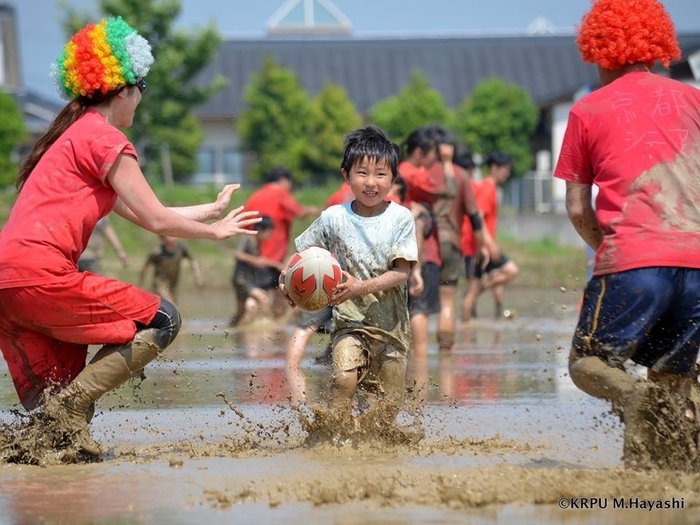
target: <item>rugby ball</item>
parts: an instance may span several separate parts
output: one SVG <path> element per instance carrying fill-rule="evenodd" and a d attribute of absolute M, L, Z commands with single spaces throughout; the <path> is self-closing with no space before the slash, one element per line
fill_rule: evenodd
<path fill-rule="evenodd" d="M 288 295 L 298 308 L 306 311 L 313 312 L 326 308 L 336 288 L 342 281 L 342 273 L 341 268 L 335 256 L 325 249 L 318 247 L 310 247 L 294 254 L 290 258 L 286 266 L 285 287 Z"/>

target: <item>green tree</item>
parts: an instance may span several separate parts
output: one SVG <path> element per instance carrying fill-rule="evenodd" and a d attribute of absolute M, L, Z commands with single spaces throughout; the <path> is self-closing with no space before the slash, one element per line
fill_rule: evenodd
<path fill-rule="evenodd" d="M 256 163 L 251 172 L 251 178 L 259 180 L 266 171 L 275 166 L 285 166 L 301 178 L 308 178 L 308 174 L 302 171 L 303 159 L 308 149 L 309 140 L 307 135 L 310 111 L 310 104 L 308 95 L 299 82 L 294 72 L 276 64 L 271 57 L 266 57 L 261 71 L 255 74 L 246 88 L 244 95 L 245 108 L 240 114 L 237 127 L 242 141 L 243 148 L 254 153 L 256 157 Z"/>
<path fill-rule="evenodd" d="M 513 156 L 513 175 L 521 175 L 532 168 L 533 158 L 530 143 L 531 137 L 537 126 L 540 117 L 538 108 L 530 98 L 527 92 L 518 85 L 506 83 L 503 79 L 495 78 L 482 81 L 455 111 L 453 127 L 464 141 L 475 151 L 484 154 L 498 150 L 505 152 Z"/>
<path fill-rule="evenodd" d="M 308 127 L 309 143 L 302 160 L 304 170 L 310 173 L 314 179 L 323 180 L 329 176 L 338 176 L 339 168 L 344 152 L 343 138 L 345 134 L 360 126 L 362 122 L 362 117 L 357 111 L 346 90 L 339 86 L 327 83 L 313 100 L 311 104 Z"/>
<path fill-rule="evenodd" d="M 167 172 L 162 160 L 169 158 L 174 178 L 180 180 L 192 174 L 196 169 L 196 154 L 203 136 L 199 121 L 193 116 L 192 109 L 208 100 L 227 83 L 223 76 L 217 76 L 207 83 L 194 82 L 198 75 L 215 57 L 221 42 L 221 36 L 213 24 L 191 30 L 175 29 L 175 23 L 181 12 L 181 0 L 98 0 L 98 9 L 102 16 L 120 16 L 150 42 L 155 60 L 147 77 L 148 88 L 135 115 L 134 122 L 128 133 L 141 155 L 141 161 L 149 178 L 161 177 Z M 75 10 L 64 2 L 64 29 L 69 36 L 94 18 Z"/>
<path fill-rule="evenodd" d="M 441 94 L 432 87 L 428 79 L 419 71 L 414 71 L 411 75 L 409 82 L 396 96 L 385 99 L 377 103 L 369 112 L 371 120 L 396 142 L 401 142 L 414 130 L 422 126 L 432 124 L 446 124 L 449 118 L 450 111 Z"/>
<path fill-rule="evenodd" d="M 14 98 L 10 95 L 0 90 L 0 123 L 0 188 L 14 184 L 18 173 L 18 167 L 13 157 L 18 147 L 28 135 L 23 116 Z"/>

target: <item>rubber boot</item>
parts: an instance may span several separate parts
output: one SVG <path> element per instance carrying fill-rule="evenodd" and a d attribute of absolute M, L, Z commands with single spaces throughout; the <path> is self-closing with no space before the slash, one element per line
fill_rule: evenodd
<path fill-rule="evenodd" d="M 55 397 L 58 403 L 57 412 L 58 418 L 63 419 L 67 426 L 71 430 L 73 444 L 79 451 L 92 456 L 100 456 L 103 452 L 100 446 L 91 436 L 88 428 L 87 417 L 91 405 L 104 394 L 118 387 L 130 379 L 134 373 L 138 373 L 143 367 L 157 357 L 162 350 L 155 342 L 155 329 L 148 329 L 137 333 L 133 341 L 124 345 L 106 345 L 100 349 L 91 361 L 69 385 Z"/>

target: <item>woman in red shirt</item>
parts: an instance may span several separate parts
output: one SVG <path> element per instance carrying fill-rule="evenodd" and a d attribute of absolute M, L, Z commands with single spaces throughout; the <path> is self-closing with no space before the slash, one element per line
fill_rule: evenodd
<path fill-rule="evenodd" d="M 135 148 L 118 128 L 129 127 L 146 88 L 145 77 L 153 61 L 149 43 L 120 18 L 110 18 L 84 27 L 73 36 L 53 65 L 52 75 L 62 95 L 70 99 L 24 162 L 17 181 L 19 195 L 0 235 L 0 347 L 22 404 L 28 411 L 44 403 L 47 414 L 66 425 L 65 433 L 77 452 L 100 456 L 102 450 L 89 433 L 88 424 L 96 399 L 130 379 L 174 340 L 180 326 L 180 316 L 176 307 L 158 296 L 125 283 L 87 272 L 80 273 L 76 265 L 98 220 L 114 210 L 123 217 L 156 234 L 190 238 L 225 239 L 239 233 L 255 233 L 247 228 L 259 220 L 239 207 L 214 224 L 204 222 L 221 217 L 238 185 L 225 186 L 215 202 L 186 208 L 167 208 L 159 201 L 140 170 Z M 86 367 L 85 361 L 89 344 L 105 344 Z"/>

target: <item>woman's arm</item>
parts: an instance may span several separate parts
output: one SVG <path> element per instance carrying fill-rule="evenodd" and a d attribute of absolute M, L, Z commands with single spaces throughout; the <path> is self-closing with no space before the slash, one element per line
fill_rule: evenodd
<path fill-rule="evenodd" d="M 166 207 L 161 203 L 144 177 L 135 158 L 129 155 L 120 155 L 112 167 L 107 177 L 109 182 L 119 197 L 114 209 L 116 213 L 147 230 L 160 235 L 167 235 L 183 238 L 198 238 L 216 240 L 225 239 L 237 234 L 254 234 L 257 232 L 246 228 L 260 221 L 257 212 L 244 212 L 242 206 L 233 210 L 224 218 L 212 224 L 198 222 Z M 225 201 L 236 188 L 234 184 L 232 188 L 222 190 L 217 201 Z M 185 207 L 193 209 L 192 216 L 205 217 L 211 210 L 205 212 L 203 207 Z"/>
<path fill-rule="evenodd" d="M 191 220 L 202 222 L 221 219 L 225 211 L 228 207 L 232 198 L 232 194 L 240 188 L 240 184 L 231 184 L 224 186 L 214 202 L 204 204 L 181 207 L 169 207 L 169 209 Z"/>

